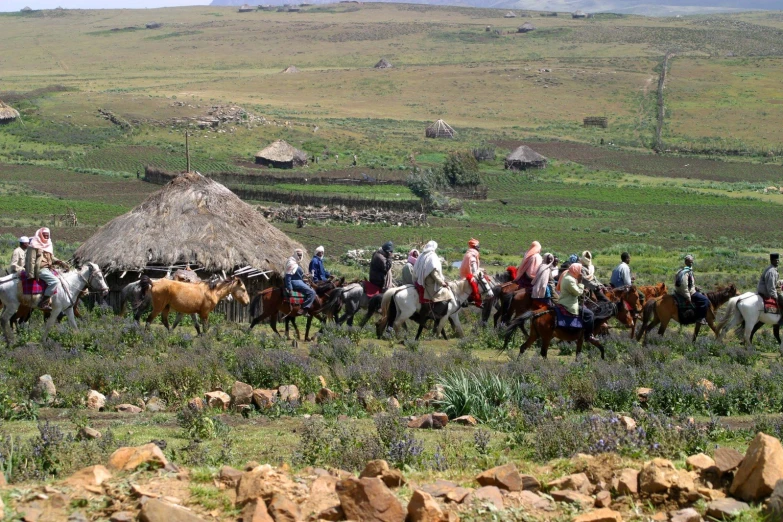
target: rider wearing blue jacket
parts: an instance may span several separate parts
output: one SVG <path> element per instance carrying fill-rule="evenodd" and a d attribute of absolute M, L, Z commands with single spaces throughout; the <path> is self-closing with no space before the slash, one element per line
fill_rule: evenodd
<path fill-rule="evenodd" d="M 309 269 L 313 282 L 327 281 L 331 275 L 324 267 L 323 262 L 324 250 L 324 246 L 320 246 L 315 249 L 315 254 L 309 264 Z"/>

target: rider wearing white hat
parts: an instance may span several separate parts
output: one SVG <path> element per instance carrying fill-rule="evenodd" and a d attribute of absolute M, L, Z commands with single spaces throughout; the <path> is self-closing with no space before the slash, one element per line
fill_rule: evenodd
<path fill-rule="evenodd" d="M 309 270 L 312 280 L 315 282 L 327 281 L 331 275 L 325 268 L 323 264 L 323 258 L 325 250 L 323 246 L 318 246 L 315 250 L 314 255 L 309 265 Z"/>
<path fill-rule="evenodd" d="M 26 252 L 30 241 L 27 236 L 21 236 L 19 239 L 19 246 L 13 251 L 10 266 L 8 272 L 11 273 L 16 273 L 24 269 L 25 264 Z"/>

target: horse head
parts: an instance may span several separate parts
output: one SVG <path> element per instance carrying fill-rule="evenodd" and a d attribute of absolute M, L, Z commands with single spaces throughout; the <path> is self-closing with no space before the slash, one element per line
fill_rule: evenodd
<path fill-rule="evenodd" d="M 246 288 L 243 282 L 238 276 L 234 276 L 231 282 L 231 286 L 230 295 L 240 303 L 240 304 L 245 305 L 249 304 L 250 298 Z"/>
<path fill-rule="evenodd" d="M 495 296 L 491 288 L 494 286 L 493 282 L 491 278 L 485 275 L 483 271 L 479 271 L 479 273 L 473 278 L 477 283 L 479 290 L 482 299 L 491 299 Z"/>
<path fill-rule="evenodd" d="M 100 292 L 102 296 L 106 296 L 110 290 L 106 282 L 103 274 L 100 268 L 96 263 L 88 262 L 85 267 L 87 274 L 86 281 L 87 279 L 87 287 L 97 292 Z"/>

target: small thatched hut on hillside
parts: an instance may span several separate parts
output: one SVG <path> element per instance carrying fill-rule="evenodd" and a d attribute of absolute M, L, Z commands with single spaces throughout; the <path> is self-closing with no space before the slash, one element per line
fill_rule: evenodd
<path fill-rule="evenodd" d="M 504 18 L 516 18 L 517 15 L 514 12 L 510 11 L 504 15 Z"/>
<path fill-rule="evenodd" d="M 518 33 L 527 33 L 535 30 L 536 29 L 534 25 L 529 22 L 525 22 L 522 26 L 518 27 Z"/>
<path fill-rule="evenodd" d="M 454 138 L 455 132 L 453 128 L 443 120 L 439 119 L 427 127 L 425 132 L 425 136 L 429 138 Z"/>
<path fill-rule="evenodd" d="M 527 146 L 521 145 L 509 154 L 505 159 L 505 168 L 512 170 L 526 170 L 532 168 L 545 168 L 548 160 L 544 157 Z"/>
<path fill-rule="evenodd" d="M 256 9 L 248 4 L 245 4 L 240 7 L 239 6 L 238 12 L 243 13 L 252 12 L 256 11 Z"/>
<path fill-rule="evenodd" d="M 307 154 L 289 144 L 283 140 L 277 140 L 257 153 L 255 157 L 255 163 L 276 168 L 290 168 L 307 165 Z"/>
<path fill-rule="evenodd" d="M 22 14 L 23 13 L 29 13 L 33 11 L 29 6 L 27 6 L 21 9 Z"/>
<path fill-rule="evenodd" d="M 157 22 L 150 22 L 145 25 L 146 29 L 157 29 L 161 27 L 162 25 L 161 23 Z"/>
<path fill-rule="evenodd" d="M 585 12 L 581 10 L 576 11 L 572 13 L 572 18 L 575 19 L 579 19 L 586 18 L 589 16 Z"/>
<path fill-rule="evenodd" d="M 102 227 L 74 253 L 76 263 L 95 262 L 107 273 L 107 282 L 111 288 L 110 304 L 118 308 L 121 289 L 144 273 L 156 278 L 164 277 L 168 268 L 186 265 L 201 269 L 196 273 L 203 279 L 225 272 L 229 276 L 237 269 L 248 266 L 265 271 L 280 272 L 293 250 L 302 246 L 272 225 L 259 213 L 224 186 L 195 172 L 178 176 L 131 211 L 114 219 Z M 244 320 L 247 316 L 247 309 L 234 303 L 226 303 L 223 308 L 232 320 Z M 248 290 L 270 284 L 264 276 L 245 280 Z"/>
<path fill-rule="evenodd" d="M 4 124 L 9 123 L 15 120 L 20 117 L 19 112 L 8 105 L 0 101 L 0 124 Z"/>
<path fill-rule="evenodd" d="M 297 67 L 293 65 L 289 65 L 289 66 L 285 68 L 282 72 L 282 73 L 287 74 L 293 74 L 298 73 L 300 72 L 298 68 Z"/>
<path fill-rule="evenodd" d="M 374 68 L 378 69 L 382 69 L 393 68 L 393 64 L 388 60 L 385 58 L 381 58 L 381 60 L 375 64 Z"/>

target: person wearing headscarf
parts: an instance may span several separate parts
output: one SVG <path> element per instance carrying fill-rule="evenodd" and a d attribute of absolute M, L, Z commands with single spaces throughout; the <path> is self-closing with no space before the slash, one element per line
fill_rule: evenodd
<path fill-rule="evenodd" d="M 543 257 L 542 263 L 538 270 L 533 282 L 531 298 L 549 301 L 555 295 L 554 280 L 552 271 L 555 266 L 555 259 L 554 255 L 550 253 L 546 253 Z"/>
<path fill-rule="evenodd" d="M 318 282 L 327 281 L 331 275 L 324 267 L 323 260 L 325 250 L 323 246 L 318 246 L 315 251 L 314 255 L 309 264 L 309 271 L 313 282 Z"/>
<path fill-rule="evenodd" d="M 472 292 L 469 300 L 473 302 L 475 306 L 480 307 L 482 306 L 481 296 L 476 279 L 479 273 L 480 267 L 480 256 L 479 251 L 480 245 L 478 240 L 471 238 L 468 243 L 468 248 L 464 256 L 459 270 L 460 276 L 464 278 L 471 284 Z"/>
<path fill-rule="evenodd" d="M 590 251 L 583 251 L 579 259 L 580 264 L 582 264 L 582 282 L 585 286 L 586 290 L 592 293 L 598 301 L 608 301 L 602 290 L 602 285 L 595 276 L 595 267 L 593 264 L 593 258 Z"/>
<path fill-rule="evenodd" d="M 387 240 L 373 255 L 371 259 L 369 271 L 369 282 L 376 287 L 380 291 L 385 291 L 394 286 L 391 272 L 392 264 L 393 243 Z"/>
<path fill-rule="evenodd" d="M 694 262 L 694 257 L 690 254 L 685 256 L 684 261 L 684 265 L 677 273 L 675 277 L 675 293 L 684 299 L 688 305 L 694 306 L 695 315 L 694 319 L 698 321 L 705 318 L 710 305 L 709 299 L 703 294 L 699 290 L 695 285 L 695 280 L 693 268 Z"/>
<path fill-rule="evenodd" d="M 408 256 L 406 263 L 403 267 L 402 272 L 402 281 L 404 285 L 411 285 L 415 284 L 414 267 L 416 263 L 419 256 L 419 251 L 414 248 L 409 251 Z"/>
<path fill-rule="evenodd" d="M 567 312 L 573 315 L 579 315 L 579 298 L 584 294 L 584 285 L 580 282 L 582 278 L 582 265 L 578 262 L 570 265 L 567 271 L 561 278 L 556 288 L 560 294 L 558 302 Z M 581 308 L 581 314 L 585 337 L 588 340 L 595 341 L 593 334 L 594 320 L 594 316 L 593 312 L 583 305 Z"/>
<path fill-rule="evenodd" d="M 555 276 L 555 280 L 559 282 L 560 278 L 567 273 L 569 267 L 573 264 L 578 262 L 578 256 L 575 254 L 571 254 L 559 267 Z"/>
<path fill-rule="evenodd" d="M 65 262 L 56 258 L 53 253 L 53 243 L 50 236 L 50 230 L 44 227 L 37 230 L 34 236 L 30 241 L 29 247 L 25 254 L 25 270 L 28 275 L 45 282 L 47 286 L 38 305 L 39 309 L 46 311 L 51 311 L 51 297 L 59 288 L 59 280 L 53 272 L 54 266 L 59 266 L 66 269 L 70 266 Z"/>
<path fill-rule="evenodd" d="M 439 257 L 437 253 L 438 244 L 434 241 L 429 241 L 424 248 L 414 267 L 415 282 L 417 286 L 423 288 L 424 298 L 434 302 L 441 302 L 451 300 L 453 296 L 442 274 L 442 265 Z"/>
<path fill-rule="evenodd" d="M 541 246 L 538 241 L 533 241 L 530 247 L 519 266 L 517 272 L 517 277 L 516 282 L 523 288 L 532 288 L 532 282 L 536 275 L 539 267 L 542 263 Z"/>
<path fill-rule="evenodd" d="M 25 264 L 26 251 L 28 248 L 30 240 L 27 236 L 21 236 L 19 239 L 19 244 L 12 254 L 10 266 L 8 270 L 9 274 L 17 273 L 25 269 Z"/>
<path fill-rule="evenodd" d="M 316 293 L 311 286 L 304 281 L 304 272 L 300 264 L 304 258 L 304 251 L 301 249 L 296 249 L 291 257 L 289 257 L 286 263 L 284 281 L 287 292 L 296 291 L 304 294 L 305 298 L 299 313 L 302 314 L 312 306 L 316 297 Z"/>

